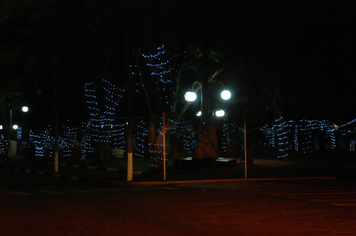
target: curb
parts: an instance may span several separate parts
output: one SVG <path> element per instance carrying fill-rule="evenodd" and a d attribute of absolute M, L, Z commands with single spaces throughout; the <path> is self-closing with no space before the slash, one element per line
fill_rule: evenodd
<path fill-rule="evenodd" d="M 257 182 L 278 181 L 288 181 L 309 180 L 335 180 L 338 178 L 329 176 L 324 176 L 326 177 L 301 177 L 279 178 L 267 178 L 235 179 L 221 179 L 201 180 L 197 180 L 175 181 L 158 181 L 136 182 L 126 182 L 112 181 L 114 185 L 131 186 L 150 186 L 171 185 L 182 184 L 203 183 L 210 183 L 231 182 Z"/>
<path fill-rule="evenodd" d="M 54 178 L 66 178 L 75 181 L 84 181 L 90 183 L 108 184 L 115 186 L 131 187 L 146 186 L 156 186 L 173 185 L 182 184 L 205 183 L 210 183 L 233 182 L 256 182 L 279 181 L 287 181 L 310 180 L 336 180 L 337 177 L 328 176 L 310 177 L 300 177 L 278 178 L 257 178 L 225 179 L 220 179 L 198 180 L 193 180 L 171 181 L 142 181 L 138 182 L 132 181 L 121 181 L 103 180 L 88 178 L 84 178 L 76 176 L 70 176 L 59 173 L 48 172 L 42 171 L 34 171 L 28 168 L 22 169 L 15 167 L 11 168 L 8 164 L 3 167 L 8 170 L 21 171 L 28 173 L 34 173 L 41 176 L 50 176 Z M 85 170 L 86 169 L 91 170 L 98 170 L 98 167 L 94 166 L 86 166 Z M 112 172 L 120 172 L 116 169 L 110 168 L 106 168 L 105 171 Z M 143 172 L 135 171 L 133 173 L 139 175 Z M 80 168 L 79 165 L 74 166 L 74 168 Z"/>

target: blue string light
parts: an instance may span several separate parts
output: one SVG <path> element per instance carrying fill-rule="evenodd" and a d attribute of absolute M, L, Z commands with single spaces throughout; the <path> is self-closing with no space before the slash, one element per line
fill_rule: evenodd
<path fill-rule="evenodd" d="M 147 55 L 142 53 L 142 57 L 146 59 L 147 63 L 146 64 L 151 70 L 151 75 L 155 82 L 157 90 L 159 97 L 160 104 L 165 107 L 172 109 L 173 107 L 172 100 L 172 96 L 174 96 L 176 92 L 175 88 L 177 83 L 178 71 L 176 68 L 180 65 L 174 61 L 179 55 L 175 55 L 172 57 L 167 57 L 164 44 L 163 46 L 157 47 L 157 52 L 153 54 Z"/>
<path fill-rule="evenodd" d="M 294 151 L 300 151 L 303 153 L 312 153 L 313 151 L 312 145 L 313 131 L 322 131 L 325 135 L 326 140 L 329 138 L 329 145 L 331 149 L 336 149 L 337 145 L 336 140 L 336 131 L 342 128 L 345 128 L 356 122 L 356 119 L 338 126 L 333 124 L 326 120 L 308 120 L 304 119 L 296 122 L 292 121 L 284 122 L 271 127 L 267 125 L 261 129 L 269 140 L 267 145 L 274 147 L 275 139 L 275 134 L 277 137 L 277 144 L 280 146 L 286 145 L 287 147 L 289 134 L 291 128 L 294 127 Z M 354 139 L 349 140 L 348 149 L 350 151 L 355 151 L 355 143 Z M 349 129 L 346 132 L 354 136 L 355 136 L 355 128 Z M 288 147 L 279 149 L 280 152 L 284 152 L 288 151 Z M 282 121 L 283 117 L 275 120 L 275 124 Z"/>

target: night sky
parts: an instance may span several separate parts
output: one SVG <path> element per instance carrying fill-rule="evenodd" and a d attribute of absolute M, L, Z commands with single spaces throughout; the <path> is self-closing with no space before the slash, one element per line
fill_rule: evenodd
<path fill-rule="evenodd" d="M 148 55 L 162 44 L 167 45 L 167 53 L 181 56 L 175 67 L 179 69 L 188 58 L 183 55 L 195 48 L 204 48 L 208 51 L 219 52 L 219 61 L 214 63 L 202 60 L 192 62 L 199 64 L 199 71 L 190 70 L 186 66 L 182 71 L 182 89 L 189 87 L 195 79 L 209 76 L 214 70 L 224 69 L 217 79 L 233 88 L 237 107 L 248 111 L 261 123 L 273 120 L 276 116 L 276 106 L 287 119 L 329 119 L 335 122 L 347 122 L 356 118 L 355 81 L 356 43 L 356 1 L 165 1 L 42 1 L 7 1 L 0 2 L 0 61 L 1 119 L 5 123 L 9 108 L 24 101 L 30 106 L 27 123 L 37 128 L 53 123 L 54 109 L 54 86 L 57 90 L 59 124 L 78 124 L 88 117 L 84 93 L 84 83 L 93 82 L 99 85 L 103 78 L 123 87 L 127 82 L 126 49 L 130 46 Z M 134 116 L 140 116 L 148 108 L 134 109 Z M 140 105 L 145 104 L 143 96 L 134 98 Z M 119 110 L 125 111 L 126 107 L 124 98 Z M 183 96 L 178 104 L 184 104 Z"/>

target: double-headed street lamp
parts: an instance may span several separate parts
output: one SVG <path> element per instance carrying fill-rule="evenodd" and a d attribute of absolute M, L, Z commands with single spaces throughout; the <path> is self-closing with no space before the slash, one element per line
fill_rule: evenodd
<path fill-rule="evenodd" d="M 184 97 L 187 102 L 194 102 L 197 98 L 197 94 L 193 91 L 189 91 L 185 93 Z M 225 89 L 220 94 L 222 99 L 225 100 L 229 100 L 231 97 L 231 93 L 229 90 Z M 225 115 L 225 111 L 223 110 L 218 110 L 214 112 L 215 116 L 219 117 L 223 117 Z M 203 106 L 203 102 L 207 102 L 208 101 L 203 101 L 203 92 L 200 84 L 201 93 L 201 109 Z M 195 114 L 198 116 L 202 116 L 202 110 L 201 110 Z M 199 85 L 200 83 L 199 82 L 195 82 L 193 85 L 193 89 L 194 87 L 194 85 L 198 83 Z"/>
<path fill-rule="evenodd" d="M 199 88 L 201 90 L 201 108 L 205 107 L 205 110 L 207 110 L 207 103 L 206 98 L 204 102 L 203 99 L 203 87 L 201 83 L 199 82 L 195 82 L 192 87 L 192 91 L 190 91 L 186 92 L 184 97 L 187 102 L 192 102 L 196 100 L 197 96 L 195 92 L 193 91 L 195 84 L 199 84 L 201 86 L 197 89 L 195 90 L 196 92 Z M 245 178 L 247 178 L 247 136 L 246 117 L 246 113 L 244 113 L 244 151 L 245 171 Z M 220 94 L 222 99 L 225 100 L 229 100 L 231 97 L 231 92 L 228 90 L 224 89 Z M 215 111 L 215 116 L 220 117 L 226 116 L 225 115 L 225 111 L 223 110 L 217 110 L 219 111 Z M 195 115 L 200 116 L 204 115 L 206 118 L 207 116 L 203 114 L 204 112 L 205 111 L 200 111 Z M 202 124 L 204 124 L 204 121 L 207 121 L 202 118 Z"/>
<path fill-rule="evenodd" d="M 18 130 L 16 129 L 18 129 L 18 125 L 14 124 L 13 123 L 13 111 L 14 110 L 10 109 L 10 127 L 9 125 L 10 130 L 10 134 L 9 138 L 11 141 L 12 137 L 12 129 Z M 27 106 L 23 106 L 21 110 L 25 113 L 29 111 L 29 108 Z"/>
<path fill-rule="evenodd" d="M 197 97 L 196 93 L 192 91 L 189 91 L 185 93 L 185 100 L 189 102 L 191 102 L 195 101 Z M 226 89 L 221 92 L 221 98 L 224 100 L 229 100 L 231 97 L 231 92 L 228 90 Z"/>
<path fill-rule="evenodd" d="M 187 102 L 194 102 L 197 98 L 195 91 L 198 91 L 200 88 L 201 104 L 201 109 L 196 115 L 201 117 L 201 129 L 199 129 L 198 140 L 198 146 L 193 152 L 193 156 L 198 159 L 207 157 L 218 158 L 218 145 L 216 133 L 216 127 L 211 124 L 211 115 L 209 111 L 209 106 L 208 102 L 209 98 L 209 89 L 207 86 L 207 82 L 203 80 L 203 83 L 195 82 L 192 87 L 192 90 L 185 93 L 184 97 Z M 231 97 L 231 92 L 225 89 L 220 93 L 222 100 L 229 100 Z M 221 117 L 225 116 L 225 110 L 218 110 L 214 112 L 216 117 Z M 197 83 L 200 86 L 194 90 L 194 87 Z"/>
<path fill-rule="evenodd" d="M 16 149 L 17 145 L 16 141 L 13 141 L 12 139 L 13 129 L 17 130 L 18 129 L 18 125 L 14 124 L 13 126 L 13 111 L 14 110 L 10 109 L 10 117 L 9 122 L 10 120 L 9 131 L 9 149 L 8 156 L 11 157 L 15 155 L 16 155 Z M 22 106 L 22 112 L 26 112 L 25 113 L 29 111 L 29 108 L 26 106 Z"/>

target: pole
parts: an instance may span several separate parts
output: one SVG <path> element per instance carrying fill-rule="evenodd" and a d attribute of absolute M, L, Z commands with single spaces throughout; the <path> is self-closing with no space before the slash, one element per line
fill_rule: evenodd
<path fill-rule="evenodd" d="M 209 91 L 207 78 L 202 78 L 202 87 L 201 91 L 202 95 L 202 102 L 201 100 L 202 106 L 202 119 L 203 125 L 205 124 L 207 128 L 207 130 L 209 130 L 210 124 L 210 114 L 208 101 L 209 97 Z"/>
<path fill-rule="evenodd" d="M 130 50 L 134 49 L 133 43 L 132 45 L 127 29 L 124 29 L 123 33 L 124 37 L 124 43 L 125 51 L 124 49 L 125 58 L 126 76 L 127 82 L 126 80 L 127 86 L 127 121 L 127 181 L 132 181 L 133 179 L 133 147 L 132 126 L 132 105 L 131 101 L 132 97 L 131 85 L 132 79 L 132 72 L 130 68 L 130 58 L 132 54 L 131 54 Z M 123 9 L 127 8 L 123 5 Z"/>
<path fill-rule="evenodd" d="M 132 133 L 132 117 L 131 98 L 131 77 L 129 77 L 128 80 L 127 92 L 128 94 L 128 114 L 127 137 L 127 151 L 128 155 L 127 170 L 127 181 L 132 181 L 133 179 L 133 150 Z"/>
<path fill-rule="evenodd" d="M 9 140 L 8 144 L 9 146 L 8 153 L 8 157 L 11 158 L 11 153 L 12 155 L 11 151 L 11 147 L 12 131 L 12 109 L 10 109 L 10 115 L 9 120 L 10 118 L 9 134 Z"/>
<path fill-rule="evenodd" d="M 10 125 L 9 129 L 10 127 L 9 132 L 9 140 L 13 139 L 12 138 L 12 115 L 13 117 L 12 113 L 13 113 L 12 109 L 10 109 Z"/>
<path fill-rule="evenodd" d="M 245 164 L 244 162 L 245 166 L 245 178 L 247 178 L 247 134 L 246 119 L 246 111 L 244 114 L 244 156 Z"/>
<path fill-rule="evenodd" d="M 163 111 L 163 169 L 164 177 L 164 181 L 166 181 L 166 144 L 165 135 L 166 131 L 165 128 L 166 130 L 165 121 L 165 111 Z"/>
<path fill-rule="evenodd" d="M 203 126 L 203 122 L 204 124 L 203 117 L 203 108 L 204 110 L 203 105 L 203 85 L 201 80 L 200 87 L 200 107 L 201 115 L 200 120 L 202 128 Z"/>
<path fill-rule="evenodd" d="M 54 109 L 55 115 L 54 134 L 54 172 L 57 173 L 58 173 L 59 170 L 58 165 L 58 115 L 57 100 L 56 83 L 55 70 L 55 66 L 53 69 L 53 74 L 54 92 Z"/>

